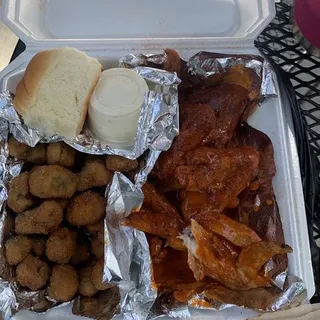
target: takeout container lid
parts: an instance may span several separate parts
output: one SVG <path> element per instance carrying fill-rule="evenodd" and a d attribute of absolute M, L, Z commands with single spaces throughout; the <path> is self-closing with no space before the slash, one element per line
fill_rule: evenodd
<path fill-rule="evenodd" d="M 125 47 L 129 51 L 155 49 L 173 45 L 178 50 L 186 45 L 197 47 L 209 45 L 239 47 L 252 45 L 255 39 L 274 17 L 275 13 L 274 0 L 200 0 L 196 1 L 186 0 L 115 0 L 17 0 L 5 0 L 2 6 L 2 21 L 28 46 L 26 50 L 66 45 L 91 49 L 96 46 L 104 46 L 106 51 L 119 47 Z"/>

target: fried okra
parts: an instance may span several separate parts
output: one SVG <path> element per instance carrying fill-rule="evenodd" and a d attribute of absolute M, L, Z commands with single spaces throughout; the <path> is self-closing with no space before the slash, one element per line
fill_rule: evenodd
<path fill-rule="evenodd" d="M 52 273 L 50 278 L 49 291 L 49 295 L 50 297 L 59 301 L 64 302 L 72 300 L 78 289 L 79 283 L 78 275 L 76 271 L 72 266 L 68 265 L 55 265 L 52 269 Z"/>
<path fill-rule="evenodd" d="M 65 199 L 61 198 L 59 199 L 55 199 L 55 201 L 59 203 L 64 211 L 65 208 L 66 209 L 69 203 L 69 199 Z"/>
<path fill-rule="evenodd" d="M 44 255 L 46 246 L 46 239 L 45 239 L 41 237 L 36 236 L 32 238 L 32 251 L 35 256 L 40 257 Z"/>
<path fill-rule="evenodd" d="M 106 164 L 107 168 L 111 171 L 128 172 L 133 170 L 137 168 L 138 166 L 138 161 L 129 159 L 116 155 L 108 155 L 106 159 Z"/>
<path fill-rule="evenodd" d="M 104 283 L 103 280 L 103 275 L 104 263 L 103 259 L 99 259 L 93 267 L 92 270 L 91 278 L 92 282 L 96 288 L 96 289 L 101 290 L 105 290 L 110 287 L 110 284 L 108 283 Z"/>
<path fill-rule="evenodd" d="M 76 186 L 78 181 L 78 177 L 73 173 L 67 169 L 63 167 L 56 165 L 44 165 L 36 168 L 30 172 L 29 179 L 29 189 L 32 194 L 40 198 L 46 199 L 53 198 L 68 198 L 72 197 L 76 190 Z"/>
<path fill-rule="evenodd" d="M 67 264 L 75 252 L 76 244 L 75 234 L 71 231 L 66 228 L 62 228 L 54 231 L 51 233 L 46 243 L 46 255 L 49 260 L 56 263 L 61 264 Z"/>
<path fill-rule="evenodd" d="M 89 260 L 91 256 L 90 251 L 90 249 L 88 243 L 84 242 L 85 243 L 78 244 L 72 257 L 71 258 L 70 263 L 77 266 L 78 265 Z"/>
<path fill-rule="evenodd" d="M 16 213 L 20 213 L 26 210 L 32 206 L 34 202 L 34 198 L 29 191 L 28 180 L 29 176 L 29 172 L 25 172 L 12 179 L 9 190 L 7 203 L 10 208 Z"/>
<path fill-rule="evenodd" d="M 63 142 L 55 142 L 57 143 L 52 143 L 48 145 L 47 150 L 47 163 L 51 165 L 59 165 L 67 168 L 71 168 L 74 164 L 75 162 L 76 150 L 75 150 Z"/>
<path fill-rule="evenodd" d="M 98 259 L 103 258 L 104 254 L 104 222 L 102 218 L 101 220 L 94 224 L 89 225 L 86 227 L 88 231 L 91 235 L 91 251 Z"/>
<path fill-rule="evenodd" d="M 45 286 L 49 278 L 50 274 L 50 270 L 48 264 L 38 258 L 31 255 L 29 255 L 17 266 L 16 271 L 17 279 L 21 286 L 26 287 L 32 290 L 38 290 Z"/>
<path fill-rule="evenodd" d="M 15 229 L 16 233 L 21 234 L 47 234 L 49 233 L 59 226 L 63 219 L 63 211 L 61 206 L 57 202 L 53 201 L 45 201 L 39 206 L 35 208 L 26 211 L 16 216 L 15 221 Z"/>
<path fill-rule="evenodd" d="M 108 170 L 103 162 L 104 161 L 94 160 L 96 161 L 89 160 L 88 162 L 87 160 L 79 175 L 79 180 L 77 186 L 77 191 L 84 191 L 92 187 L 96 187 L 103 186 L 107 185 L 112 179 L 112 174 L 113 173 Z"/>
<path fill-rule="evenodd" d="M 79 227 L 94 223 L 101 219 L 105 213 L 105 207 L 104 198 L 96 192 L 90 191 L 86 191 L 76 196 L 71 200 L 67 209 L 66 220 L 72 225 Z"/>
<path fill-rule="evenodd" d="M 92 281 L 92 267 L 86 267 L 80 270 L 79 283 L 79 290 L 78 290 L 80 294 L 87 297 L 91 297 L 92 296 L 98 292 L 98 290 L 95 286 Z"/>
<path fill-rule="evenodd" d="M 11 136 L 8 141 L 9 151 L 10 156 L 11 156 L 20 160 L 24 160 L 35 164 L 45 164 L 46 162 L 46 145 L 44 144 L 38 144 L 34 147 L 31 147 L 22 143 L 21 143 Z"/>
<path fill-rule="evenodd" d="M 30 252 L 32 247 L 32 240 L 26 236 L 18 235 L 8 240 L 5 244 L 6 260 L 8 264 L 12 265 L 16 265 L 18 264 L 25 259 Z"/>

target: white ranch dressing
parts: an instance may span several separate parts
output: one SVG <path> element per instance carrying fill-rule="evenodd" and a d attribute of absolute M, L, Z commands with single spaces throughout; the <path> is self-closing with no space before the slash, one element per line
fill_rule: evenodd
<path fill-rule="evenodd" d="M 137 130 L 138 121 L 145 94 L 148 89 L 146 81 L 134 71 L 124 68 L 115 68 L 104 71 L 101 75 L 97 85 L 91 97 L 88 110 L 88 122 L 90 130 L 100 139 L 104 140 L 109 145 L 114 148 L 128 147 L 133 145 Z"/>

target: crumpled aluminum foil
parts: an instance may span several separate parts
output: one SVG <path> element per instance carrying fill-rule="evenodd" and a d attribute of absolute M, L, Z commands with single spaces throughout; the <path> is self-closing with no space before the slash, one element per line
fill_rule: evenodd
<path fill-rule="evenodd" d="M 102 141 L 96 138 L 85 125 L 81 133 L 73 140 L 62 139 L 57 136 L 49 137 L 45 137 L 36 130 L 27 127 L 23 122 L 21 118 L 16 112 L 13 106 L 11 97 L 9 92 L 3 93 L 0 103 L 0 117 L 8 121 L 10 125 L 10 131 L 18 141 L 25 143 L 32 147 L 39 142 L 53 142 L 62 140 L 80 152 L 98 155 L 107 154 L 114 154 L 123 156 L 130 159 L 135 159 L 139 157 L 148 149 L 156 151 L 163 151 L 169 148 L 173 139 L 178 133 L 179 122 L 177 113 L 178 109 L 178 86 L 181 81 L 176 74 L 147 67 L 138 67 L 133 69 L 146 80 L 151 90 L 145 93 L 144 101 L 142 105 L 135 142 L 133 147 L 124 149 L 115 149 L 108 146 Z"/>
<path fill-rule="evenodd" d="M 179 81 L 176 75 L 149 68 L 154 67 L 162 68 L 166 59 L 165 53 L 156 55 L 128 55 L 120 60 L 120 65 L 133 68 L 150 82 L 151 91 L 146 95 L 144 104 L 139 121 L 139 130 L 134 150 L 110 150 L 91 137 L 87 130 L 74 141 L 65 141 L 79 151 L 96 154 L 119 154 L 131 159 L 143 154 L 140 170 L 136 175 L 133 182 L 121 173 L 116 173 L 111 184 L 107 187 L 105 195 L 107 202 L 105 225 L 105 257 L 104 280 L 117 285 L 119 289 L 120 301 L 112 300 L 108 305 L 112 309 L 107 309 L 105 315 L 109 318 L 118 311 L 126 319 L 152 319 L 166 315 L 177 318 L 190 316 L 190 307 L 218 310 L 240 304 L 232 295 L 229 302 L 218 300 L 227 298 L 216 288 L 211 288 L 195 295 L 186 303 L 177 303 L 169 293 L 156 292 L 152 282 L 151 259 L 145 233 L 122 225 L 122 221 L 134 210 L 138 210 L 143 202 L 143 194 L 141 188 L 161 152 L 169 148 L 178 130 L 178 105 L 177 86 Z M 39 142 L 51 142 L 59 140 L 59 136 L 44 140 L 36 131 L 25 126 L 13 108 L 10 93 L 2 93 L 0 97 L 0 202 L 1 209 L 0 226 L 0 274 L 6 273 L 8 281 L 1 277 L 0 282 L 0 308 L 6 320 L 18 310 L 29 308 L 39 311 L 44 311 L 54 306 L 55 302 L 48 305 L 43 305 L 44 290 L 37 292 L 22 292 L 12 281 L 12 273 L 3 260 L 4 254 L 3 241 L 10 231 L 10 220 L 5 209 L 5 200 L 7 196 L 7 187 L 10 180 L 20 172 L 23 162 L 8 161 L 7 137 L 9 133 L 13 134 L 18 140 L 31 146 Z M 286 307 L 291 303 L 296 305 L 305 299 L 306 287 L 299 278 L 288 276 L 284 292 L 275 287 L 276 295 L 263 306 L 257 306 L 256 310 L 276 310 Z M 261 92 L 265 98 L 276 94 L 271 71 L 267 64 L 261 58 L 246 56 L 222 57 L 220 63 L 224 68 L 233 63 L 244 63 L 255 70 L 262 80 Z M 76 298 L 74 305 L 74 313 L 84 315 L 81 299 Z M 105 296 L 114 299 L 119 298 L 113 286 Z M 89 309 L 87 316 L 95 317 L 94 308 Z M 190 70 L 196 66 L 189 61 Z M 153 106 L 151 111 L 147 107 L 148 102 Z M 221 66 L 215 72 L 221 72 Z"/>

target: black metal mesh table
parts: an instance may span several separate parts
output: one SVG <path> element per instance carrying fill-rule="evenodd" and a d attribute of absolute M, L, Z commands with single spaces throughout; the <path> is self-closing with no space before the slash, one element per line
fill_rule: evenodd
<path fill-rule="evenodd" d="M 291 106 L 295 128 L 296 141 L 299 153 L 301 171 L 308 223 L 310 241 L 316 288 L 316 292 L 311 302 L 320 302 L 320 250 L 316 242 L 320 243 L 320 205 L 319 184 L 320 162 L 320 59 L 311 56 L 294 40 L 291 30 L 290 15 L 291 11 L 290 0 L 284 0 L 276 4 L 277 13 L 276 17 L 257 39 L 255 43 L 256 47 L 267 57 L 273 65 L 277 75 L 283 83 Z M 25 44 L 19 40 L 11 60 L 14 59 L 25 50 Z"/>
<path fill-rule="evenodd" d="M 278 76 L 284 83 L 291 106 L 295 127 L 296 140 L 299 152 L 301 172 L 305 199 L 311 249 L 315 280 L 316 288 L 316 292 L 311 302 L 320 302 L 320 259 L 318 243 L 320 239 L 320 198 L 319 194 L 320 146 L 320 59 L 309 55 L 294 39 L 292 33 L 292 27 L 290 19 L 291 15 L 291 1 L 285 0 L 276 4 L 277 13 L 276 17 L 257 39 L 255 43 L 256 47 L 260 49 L 263 54 L 267 56 L 274 67 Z"/>

